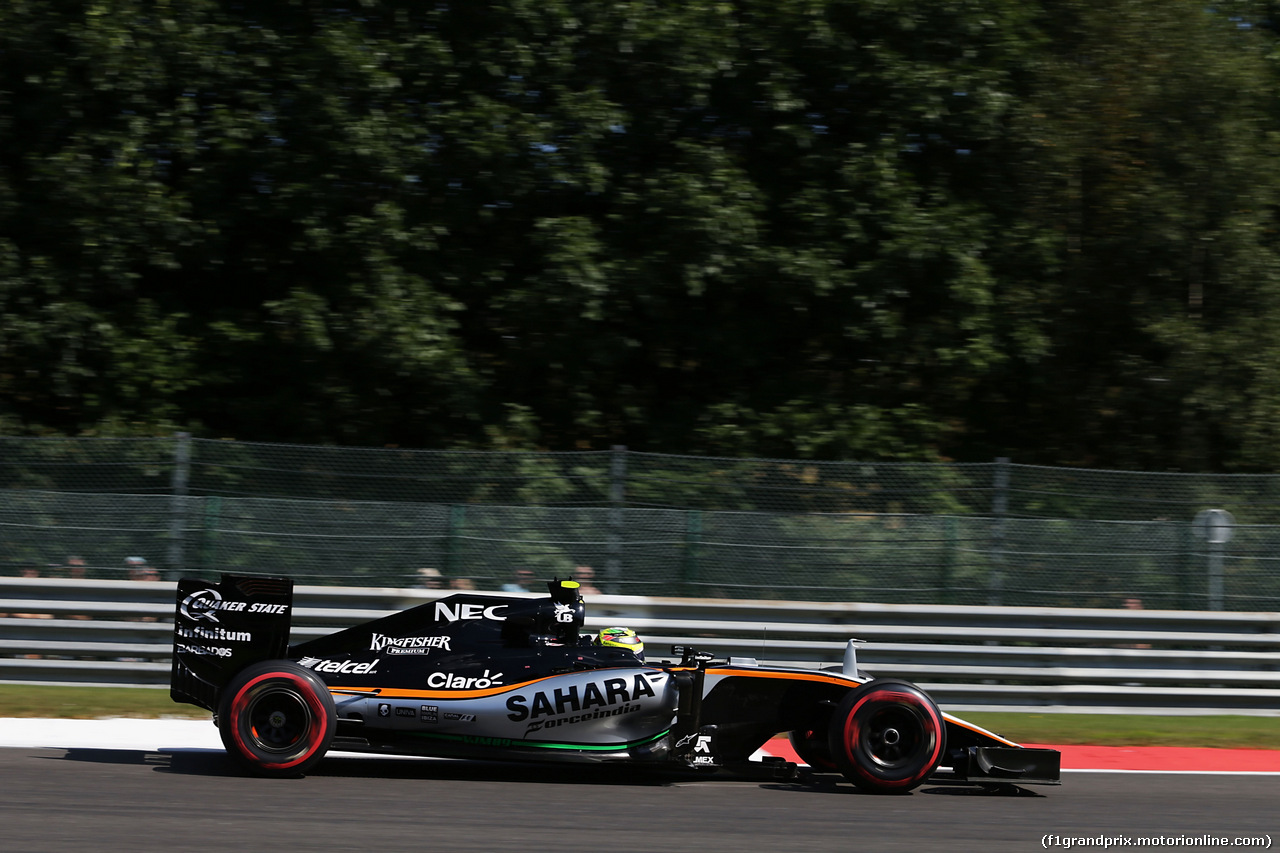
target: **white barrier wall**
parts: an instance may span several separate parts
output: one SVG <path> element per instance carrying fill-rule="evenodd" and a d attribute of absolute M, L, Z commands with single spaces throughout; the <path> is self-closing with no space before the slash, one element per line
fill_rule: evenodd
<path fill-rule="evenodd" d="M 857 655 L 862 668 L 875 675 L 903 677 L 921 684 L 946 708 L 1042 707 L 1183 712 L 1280 713 L 1280 613 L 1257 613 L 782 602 L 599 595 L 587 598 L 587 628 L 624 624 L 642 633 L 650 659 L 662 659 L 672 644 L 808 667 L 839 666 L 848 638 L 865 640 Z M 174 584 L 163 582 L 91 581 L 0 578 L 0 681 L 162 686 L 169 680 Z M 306 639 L 450 594 L 446 591 L 301 586 L 296 588 L 293 639 Z"/>

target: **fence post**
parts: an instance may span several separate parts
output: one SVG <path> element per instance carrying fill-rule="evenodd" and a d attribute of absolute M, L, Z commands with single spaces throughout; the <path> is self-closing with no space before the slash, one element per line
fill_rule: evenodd
<path fill-rule="evenodd" d="M 1224 593 L 1223 565 L 1224 561 L 1225 545 L 1222 541 L 1211 541 L 1209 545 L 1208 564 L 1208 606 L 1211 611 L 1223 611 Z"/>
<path fill-rule="evenodd" d="M 988 587 L 988 604 L 995 606 L 1001 605 L 1004 580 L 1005 540 L 1005 525 L 1008 508 L 1009 468 L 1010 459 L 1006 457 L 997 457 L 993 486 L 993 503 L 992 507 L 993 519 L 991 537 L 990 565 Z"/>
<path fill-rule="evenodd" d="M 449 509 L 449 518 L 445 544 L 444 561 L 444 573 L 446 586 L 455 576 L 459 557 L 458 553 L 460 546 L 459 540 L 465 523 L 466 505 L 452 505 Z"/>
<path fill-rule="evenodd" d="M 218 542 L 222 497 L 213 495 L 203 499 L 204 505 L 200 562 L 199 568 L 201 575 L 213 580 L 217 579 L 218 573 L 214 568 L 217 560 Z"/>
<path fill-rule="evenodd" d="M 1195 604 L 1192 590 L 1193 552 L 1194 544 L 1192 540 L 1193 535 L 1191 526 L 1179 523 L 1177 526 L 1179 543 L 1177 572 L 1178 590 L 1178 603 L 1180 608 L 1186 610 L 1194 610 L 1199 609 Z"/>
<path fill-rule="evenodd" d="M 700 540 L 702 532 L 702 511 L 694 509 L 686 511 L 686 520 L 681 579 L 686 595 L 693 596 L 694 592 L 693 585 L 697 581 L 698 569 L 698 553 Z"/>
<path fill-rule="evenodd" d="M 940 567 L 938 581 L 939 591 L 938 602 L 946 604 L 954 604 L 954 597 L 952 588 L 955 566 L 957 561 L 958 521 L 955 516 L 947 516 L 943 518 L 944 526 L 944 552 L 940 561 Z"/>
<path fill-rule="evenodd" d="M 174 466 L 171 481 L 170 534 L 167 561 L 167 567 L 175 579 L 185 571 L 185 541 L 187 521 L 187 503 L 190 468 L 190 433 L 179 432 L 175 434 Z"/>
<path fill-rule="evenodd" d="M 614 445 L 611 449 L 609 483 L 609 502 L 607 542 L 607 554 L 605 570 L 605 593 L 615 594 L 619 592 L 619 583 L 622 573 L 622 540 L 626 494 L 626 446 Z"/>

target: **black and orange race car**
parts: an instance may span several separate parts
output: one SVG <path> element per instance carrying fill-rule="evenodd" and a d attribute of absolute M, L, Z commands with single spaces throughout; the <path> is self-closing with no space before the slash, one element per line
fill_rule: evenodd
<path fill-rule="evenodd" d="M 583 637 L 585 606 L 575 581 L 550 581 L 547 596 L 527 597 L 458 593 L 290 647 L 293 582 L 284 578 L 224 575 L 219 583 L 184 578 L 177 587 L 171 696 L 212 711 L 228 753 L 252 773 L 275 776 L 303 774 L 329 751 L 551 762 L 628 762 L 683 772 L 739 772 L 762 765 L 750 759 L 771 737 L 787 732 L 798 755 L 816 771 L 838 772 L 862 790 L 879 793 L 906 793 L 931 777 L 987 784 L 1058 784 L 1060 757 L 1055 750 L 1026 748 L 941 711 L 923 690 L 905 681 L 870 677 L 858 669 L 850 650 L 842 667 L 810 669 L 763 665 L 751 658 L 718 659 L 690 648 L 673 647 L 674 660 L 646 662 L 643 647 L 629 630 Z M 795 765 L 768 764 L 775 776 L 794 771 Z"/>

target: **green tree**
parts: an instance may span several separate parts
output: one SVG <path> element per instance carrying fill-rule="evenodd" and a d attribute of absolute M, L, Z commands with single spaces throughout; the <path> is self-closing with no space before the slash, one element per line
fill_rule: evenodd
<path fill-rule="evenodd" d="M 1272 40 L 1227 14 L 1194 3 L 1128 2 L 1121 4 L 1071 0 L 1042 4 L 1042 54 L 1030 67 L 1035 91 L 1020 110 L 1015 132 L 1029 154 L 1019 159 L 1012 212 L 1033 224 L 1039 237 L 1012 250 L 1023 255 L 1052 235 L 1051 250 L 1040 272 L 1040 309 L 1054 325 L 1042 344 L 1009 362 L 1005 393 L 993 388 L 989 400 L 1007 414 L 991 423 L 991 445 L 1007 447 L 1021 460 L 1134 468 L 1234 469 L 1276 462 L 1270 443 L 1275 402 L 1269 375 L 1276 345 L 1263 330 L 1280 322 L 1275 244 L 1274 115 L 1275 76 L 1266 59 Z"/>
<path fill-rule="evenodd" d="M 912 3 L 901 0 L 746 0 L 663 4 L 648 0 L 490 0 L 456 5 L 366 0 L 356 4 L 17 0 L 0 8 L 0 422 L 5 432 L 140 433 L 186 428 L 205 435 L 281 441 L 440 447 L 604 448 L 809 458 L 990 459 L 1128 467 L 1275 468 L 1277 299 L 1274 39 L 1265 4 L 1073 0 Z"/>

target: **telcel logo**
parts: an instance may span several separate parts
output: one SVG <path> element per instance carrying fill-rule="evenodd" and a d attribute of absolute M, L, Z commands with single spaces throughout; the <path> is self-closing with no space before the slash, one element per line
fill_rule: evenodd
<path fill-rule="evenodd" d="M 349 660 L 340 661 L 311 658 L 304 658 L 298 661 L 299 665 L 310 668 L 317 672 L 344 674 L 368 674 L 376 672 L 376 666 L 380 659 L 375 659 L 369 662 L 359 663 Z"/>

